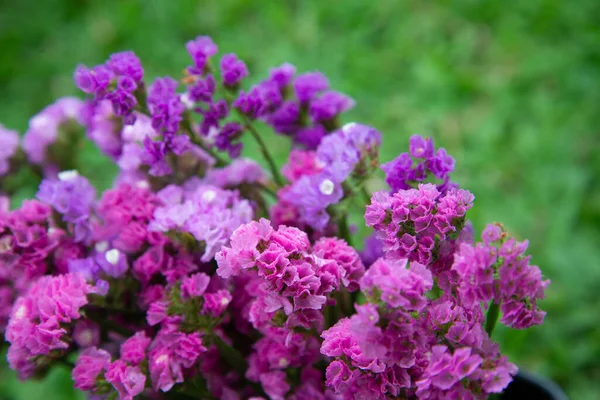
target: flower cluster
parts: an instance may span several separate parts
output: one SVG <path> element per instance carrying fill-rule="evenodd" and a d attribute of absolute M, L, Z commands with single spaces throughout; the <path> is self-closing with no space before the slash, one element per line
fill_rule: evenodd
<path fill-rule="evenodd" d="M 319 72 L 296 73 L 296 68 L 287 63 L 271 70 L 267 78 L 248 88 L 245 81 L 251 71 L 235 54 L 223 54 L 215 66 L 218 49 L 210 37 L 200 36 L 185 46 L 192 60 L 181 77 L 159 77 L 147 86 L 141 61 L 131 52 L 113 54 L 103 66 L 76 68 L 75 82 L 90 99 L 63 98 L 33 117 L 22 141 L 16 132 L 0 126 L 0 178 L 9 182 L 20 169 L 28 169 L 41 180 L 36 197 L 11 210 L 11 189 L 0 192 L 0 327 L 9 343 L 8 362 L 22 379 L 41 378 L 56 365 L 71 366 L 74 386 L 95 399 L 190 398 L 281 400 L 484 398 L 503 391 L 517 371 L 491 339 L 496 322 L 519 329 L 543 323 L 545 314 L 538 306 L 549 283 L 525 253 L 527 242 L 517 242 L 498 224 L 488 225 L 477 244 L 468 217 L 475 196 L 448 179 L 455 163 L 442 147 L 435 151 L 432 140 L 413 135 L 407 152 L 383 166 L 389 188 L 372 193 L 367 189 L 384 185 L 376 179 L 382 136 L 375 128 L 357 123 L 342 123 L 341 115 L 355 104 L 348 96 L 330 89 L 328 79 Z M 112 186 L 99 193 L 77 170 L 76 148 L 87 137 L 119 168 Z M 271 154 L 264 128 L 290 139 L 291 152 L 282 167 Z M 360 252 L 354 247 L 360 229 L 347 221 L 361 212 L 372 231 Z M 263 162 L 243 157 L 246 139 L 255 141 Z"/>
<path fill-rule="evenodd" d="M 323 325 L 323 314 L 319 311 L 323 309 L 327 302 L 327 298 L 333 291 L 356 284 L 364 269 L 357 253 L 343 241 L 324 238 L 318 241 L 311 247 L 307 234 L 294 227 L 281 226 L 275 231 L 267 220 L 263 219 L 239 227 L 231 236 L 231 247 L 223 247 L 216 257 L 218 265 L 217 274 L 223 278 L 227 278 L 245 273 L 255 274 L 254 299 L 249 312 L 249 319 L 255 328 L 262 330 L 272 325 L 283 325 L 289 328 L 301 327 L 307 329 L 315 328 L 319 331 Z"/>
<path fill-rule="evenodd" d="M 517 242 L 514 238 L 510 238 L 501 225 L 488 225 L 482 234 L 482 241 L 473 246 L 465 243 L 461 244 L 455 255 L 455 260 L 451 269 L 463 278 L 459 281 L 458 290 L 462 303 L 471 306 L 480 302 L 492 302 L 500 305 L 502 313 L 501 323 L 519 330 L 543 323 L 545 314 L 537 306 L 537 300 L 544 298 L 544 291 L 550 280 L 543 280 L 539 267 L 530 265 L 530 256 L 524 255 L 528 242 Z"/>
<path fill-rule="evenodd" d="M 461 189 L 452 189 L 443 194 L 432 184 L 419 184 L 418 189 L 412 189 L 402 190 L 392 194 L 384 191 L 375 193 L 366 210 L 365 217 L 366 225 L 374 228 L 377 236 L 382 242 L 383 250 L 389 259 L 409 259 L 426 265 L 430 265 L 439 258 L 440 246 L 447 238 L 454 239 L 464 226 L 466 213 L 473 205 L 474 196 L 468 191 Z"/>
<path fill-rule="evenodd" d="M 386 180 L 393 192 L 400 190 L 405 190 L 410 188 L 421 182 L 427 182 L 433 179 L 441 192 L 457 186 L 450 181 L 449 174 L 454 170 L 455 160 L 442 148 L 435 150 L 432 138 L 424 138 L 418 135 L 414 135 L 410 137 L 409 152 L 401 153 L 398 157 L 391 161 L 382 165 L 382 168 L 386 175 Z"/>
<path fill-rule="evenodd" d="M 131 124 L 136 120 L 133 111 L 138 102 L 135 96 L 136 90 L 142 82 L 144 71 L 140 61 L 134 53 L 129 51 L 113 54 L 104 64 L 96 66 L 91 69 L 82 65 L 78 66 L 74 76 L 78 87 L 84 92 L 93 94 L 96 100 L 106 99 L 111 102 L 115 115 L 123 118 L 124 124 Z"/>

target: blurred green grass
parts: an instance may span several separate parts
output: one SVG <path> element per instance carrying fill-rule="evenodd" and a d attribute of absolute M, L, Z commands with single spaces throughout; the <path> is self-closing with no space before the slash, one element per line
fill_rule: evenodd
<path fill-rule="evenodd" d="M 600 131 L 600 31 L 597 18 L 600 13 L 600 3 L 594 0 L 581 0 L 575 4 L 553 0 L 503 3 L 471 0 L 430 2 L 385 0 L 366 2 L 358 0 L 334 1 L 158 1 L 4 0 L 0 9 L 0 122 L 24 132 L 29 117 L 58 96 L 76 93 L 70 76 L 77 62 L 93 65 L 101 62 L 112 52 L 131 48 L 141 57 L 149 77 L 168 74 L 177 75 L 189 61 L 183 43 L 199 34 L 211 34 L 223 52 L 236 52 L 257 75 L 255 79 L 265 76 L 267 68 L 288 60 L 301 70 L 319 69 L 329 77 L 334 87 L 353 96 L 359 104 L 346 118 L 372 124 L 384 133 L 383 161 L 406 149 L 408 137 L 414 133 L 434 136 L 437 144 L 446 147 L 457 160 L 455 179 L 476 195 L 476 207 L 469 213 L 479 231 L 487 222 L 500 221 L 519 238 L 529 238 L 533 259 L 553 282 L 543 305 L 548 312 L 545 325 L 524 332 L 500 330 L 498 336 L 504 351 L 521 366 L 552 377 L 575 399 L 600 399 L 600 297 Z M 18 383 L 11 372 L 0 370 L 0 399 L 65 399 L 82 397 L 71 389 L 68 376 L 59 370 L 43 383 Z M 102 187 L 109 185 L 112 169 L 105 169 L 106 161 L 88 146 L 82 150 L 80 169 Z M 280 160 L 286 149 L 276 137 L 271 140 Z M 22 195 L 31 194 L 36 188 L 23 188 Z"/>

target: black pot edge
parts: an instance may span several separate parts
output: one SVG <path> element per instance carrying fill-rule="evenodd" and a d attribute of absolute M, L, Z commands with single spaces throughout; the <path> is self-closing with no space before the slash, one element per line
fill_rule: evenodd
<path fill-rule="evenodd" d="M 539 387 L 548 393 L 551 399 L 556 400 L 570 400 L 566 394 L 561 387 L 551 380 L 536 374 L 526 371 L 520 369 L 515 377 L 516 379 L 520 379 L 526 382 Z"/>

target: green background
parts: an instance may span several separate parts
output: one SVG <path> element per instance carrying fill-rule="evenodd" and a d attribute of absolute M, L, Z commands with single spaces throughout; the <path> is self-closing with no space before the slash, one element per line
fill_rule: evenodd
<path fill-rule="evenodd" d="M 469 214 L 479 232 L 487 222 L 500 221 L 518 238 L 529 238 L 534 261 L 552 281 L 542 306 L 549 312 L 544 325 L 527 331 L 497 331 L 503 351 L 522 367 L 549 376 L 566 389 L 572 399 L 600 399 L 600 170 L 600 24 L 600 3 L 594 0 L 505 2 L 472 0 L 434 2 L 385 0 L 369 1 L 162 1 L 4 0 L 0 8 L 0 122 L 23 133 L 31 116 L 59 96 L 76 93 L 71 75 L 78 62 L 93 65 L 103 62 L 112 51 L 132 49 L 142 58 L 148 77 L 168 74 L 179 76 L 189 60 L 183 44 L 201 33 L 212 36 L 223 52 L 234 52 L 247 62 L 255 80 L 264 77 L 268 68 L 288 60 L 302 71 L 318 69 L 327 75 L 335 88 L 351 95 L 359 105 L 345 117 L 375 126 L 384 133 L 383 161 L 387 161 L 406 149 L 409 135 L 416 133 L 433 136 L 437 145 L 446 147 L 458 162 L 454 178 L 476 195 L 476 204 Z M 71 388 L 67 371 L 57 370 L 43 383 L 19 383 L 4 366 L 0 370 L 0 399 L 65 399 L 82 397 Z M 101 187 L 107 187 L 114 172 L 90 145 L 81 150 L 79 168 Z M 266 139 L 282 161 L 285 141 L 270 135 Z M 31 195 L 36 187 L 24 187 L 19 196 Z"/>

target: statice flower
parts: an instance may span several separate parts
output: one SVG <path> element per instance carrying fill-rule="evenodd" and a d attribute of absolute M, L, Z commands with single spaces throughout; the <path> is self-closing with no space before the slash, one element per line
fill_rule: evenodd
<path fill-rule="evenodd" d="M 316 338 L 312 337 L 305 338 L 302 334 L 294 334 L 290 337 L 286 329 L 273 327 L 268 329 L 263 337 L 254 344 L 253 351 L 248 359 L 249 366 L 245 376 L 252 381 L 259 382 L 269 397 L 273 399 L 284 399 L 287 392 L 291 390 L 293 382 L 288 381 L 285 370 L 308 367 L 319 360 L 319 346 Z"/>
<path fill-rule="evenodd" d="M 342 281 L 343 285 L 351 291 L 357 290 L 359 281 L 365 272 L 365 268 L 360 258 L 358 253 L 343 240 L 335 238 L 321 238 L 314 244 L 312 249 L 313 253 L 325 259 L 334 260 L 343 270 Z"/>
<path fill-rule="evenodd" d="M 340 182 L 330 172 L 324 172 L 317 175 L 303 176 L 286 190 L 281 193 L 281 200 L 293 205 L 298 211 L 300 221 L 316 230 L 321 231 L 325 229 L 330 219 L 330 216 L 327 211 L 327 207 L 338 202 L 342 199 L 344 193 Z"/>
<path fill-rule="evenodd" d="M 127 184 L 120 184 L 116 188 L 106 191 L 101 198 L 97 208 L 97 213 L 103 223 L 95 229 L 95 239 L 100 242 L 104 241 L 110 243 L 110 247 L 126 253 L 136 252 L 146 244 L 155 244 L 161 242 L 161 235 L 148 230 L 148 225 L 153 218 L 154 212 L 160 203 L 156 195 L 146 187 L 134 186 Z"/>
<path fill-rule="evenodd" d="M 353 99 L 345 95 L 335 91 L 326 91 L 320 96 L 318 98 L 311 102 L 309 111 L 313 120 L 318 121 L 327 121 L 333 119 L 338 115 L 354 107 L 355 103 Z"/>
<path fill-rule="evenodd" d="M 355 277 L 360 274 L 360 265 L 355 265 L 359 254 L 347 248 L 342 250 L 343 244 L 338 243 L 339 248 L 327 252 L 328 243 L 324 242 L 316 249 L 311 250 L 307 234 L 293 227 L 281 226 L 275 231 L 268 221 L 263 219 L 259 222 L 252 222 L 237 229 L 232 235 L 230 247 L 223 247 L 216 257 L 218 265 L 217 274 L 224 278 L 240 275 L 245 271 L 256 269 L 261 282 L 255 290 L 256 299 L 250 311 L 250 318 L 254 326 L 261 329 L 269 325 L 278 311 L 288 327 L 301 326 L 307 328 L 314 327 L 319 328 L 322 323 L 322 315 L 317 311 L 322 309 L 327 301 L 327 295 L 342 286 L 344 279 L 350 286 L 352 273 Z M 344 250 L 348 251 L 349 264 L 342 254 Z"/>
<path fill-rule="evenodd" d="M 342 183 L 354 172 L 358 175 L 364 176 L 369 172 L 372 161 L 376 159 L 381 140 L 380 133 L 371 127 L 357 124 L 348 124 L 341 129 L 331 134 L 322 141 L 316 153 L 317 159 L 311 169 L 294 173 L 292 184 L 280 193 L 281 201 L 285 203 L 278 208 L 287 208 L 291 206 L 297 210 L 299 222 L 305 224 L 318 231 L 323 231 L 331 218 L 326 208 L 340 201 L 344 194 Z M 300 157 L 296 153 L 292 153 L 292 157 L 296 158 Z M 290 159 L 290 163 L 295 163 L 296 159 Z M 316 168 L 320 173 L 314 173 Z"/>
<path fill-rule="evenodd" d="M 146 351 L 152 340 L 142 331 L 137 332 L 131 337 L 121 344 L 120 351 L 121 359 L 133 365 L 139 365 L 146 357 Z"/>
<path fill-rule="evenodd" d="M 293 149 L 290 153 L 287 163 L 282 167 L 281 171 L 284 177 L 290 182 L 295 182 L 303 176 L 309 176 L 318 174 L 324 168 L 324 163 L 317 158 L 317 152 L 297 149 Z"/>
<path fill-rule="evenodd" d="M 99 378 L 101 378 L 104 372 L 109 368 L 111 361 L 111 355 L 105 350 L 92 347 L 81 352 L 78 358 L 72 373 L 72 377 L 76 388 L 86 391 L 91 391 L 95 389 L 98 383 Z"/>
<path fill-rule="evenodd" d="M 85 242 L 91 238 L 92 230 L 90 223 L 91 208 L 95 200 L 95 190 L 86 178 L 79 175 L 77 171 L 63 171 L 58 174 L 58 180 L 51 180 L 47 179 L 42 182 L 36 196 L 41 201 L 52 206 L 54 210 L 61 214 L 64 222 L 72 224 L 75 241 L 80 242 Z"/>
<path fill-rule="evenodd" d="M 47 273 L 52 271 L 53 255 L 61 242 L 61 233 L 57 231 L 52 231 L 50 225 L 50 216 L 52 211 L 50 207 L 35 200 L 26 200 L 20 208 L 12 211 L 0 210 L 0 330 L 4 332 L 13 303 L 17 296 L 23 293 L 40 277 Z"/>
<path fill-rule="evenodd" d="M 233 122 L 229 122 L 224 125 L 219 131 L 215 139 L 215 145 L 218 150 L 227 152 L 231 158 L 236 158 L 240 156 L 243 146 L 238 140 L 243 132 L 243 127 L 239 123 Z"/>
<path fill-rule="evenodd" d="M 22 147 L 31 163 L 44 166 L 50 175 L 55 174 L 57 168 L 64 167 L 68 159 L 72 157 L 72 144 L 77 143 L 75 139 L 80 127 L 86 121 L 82 114 L 84 103 L 77 98 L 65 97 L 46 107 L 29 121 L 29 128 L 24 134 Z"/>
<path fill-rule="evenodd" d="M 25 378 L 31 376 L 39 365 L 43 365 L 45 357 L 53 358 L 61 355 L 69 346 L 69 324 L 81 317 L 80 309 L 88 303 L 87 294 L 98 292 L 95 288 L 87 283 L 82 274 L 67 274 L 53 277 L 49 276 L 42 277 L 34 284 L 30 288 L 24 296 L 18 298 L 15 303 L 6 330 L 6 340 L 11 343 L 7 357 L 12 368 L 18 371 L 21 377 Z"/>
<path fill-rule="evenodd" d="M 474 196 L 466 190 L 451 190 L 442 195 L 434 184 L 419 184 L 418 189 L 401 190 L 391 195 L 386 192 L 378 192 L 374 194 L 365 212 L 365 219 L 367 226 L 373 227 L 383 244 L 383 249 L 387 257 L 397 259 L 407 258 L 426 265 L 432 264 L 439 250 L 440 241 L 459 233 L 464 225 L 466 211 L 472 207 Z"/>
<path fill-rule="evenodd" d="M 104 64 L 91 68 L 79 66 L 74 74 L 77 85 L 94 99 L 63 98 L 32 118 L 20 152 L 18 134 L 0 127 L 0 179 L 12 183 L 20 167 L 44 174 L 36 200 L 24 200 L 18 209 L 10 211 L 11 199 L 0 194 L 0 327 L 9 343 L 8 363 L 23 378 L 41 378 L 55 366 L 77 360 L 71 371 L 74 384 L 92 399 L 174 398 L 181 397 L 238 400 L 486 399 L 506 388 L 517 371 L 490 337 L 498 320 L 508 327 L 519 329 L 542 323 L 545 313 L 537 306 L 549 283 L 525 253 L 528 244 L 509 237 L 499 223 L 485 228 L 481 243 L 473 244 L 473 228 L 465 213 L 473 206 L 473 195 L 449 180 L 455 160 L 426 137 L 412 136 L 408 151 L 383 166 L 389 188 L 372 194 L 383 136 L 372 127 L 358 123 L 342 124 L 341 115 L 355 105 L 350 97 L 330 88 L 328 79 L 319 72 L 296 73 L 296 67 L 286 63 L 270 70 L 267 77 L 245 90 L 240 90 L 249 68 L 234 54 L 221 55 L 218 65 L 210 61 L 219 50 L 210 37 L 200 36 L 186 44 L 192 60 L 179 80 L 164 76 L 146 87 L 141 61 L 131 52 L 114 53 Z M 119 168 L 118 176 L 97 201 L 91 183 L 74 171 L 83 133 Z M 290 141 L 289 157 L 281 169 L 267 144 L 272 143 L 264 127 Z M 254 159 L 239 158 L 247 130 L 256 141 L 270 174 Z M 353 244 L 363 230 L 352 217 L 368 200 L 364 223 L 373 230 L 358 253 Z"/>
<path fill-rule="evenodd" d="M 413 261 L 408 269 L 406 260 L 394 261 L 387 261 L 383 259 L 378 259 L 369 269 L 365 274 L 360 281 L 361 290 L 369 296 L 377 297 L 390 308 L 394 309 L 400 307 L 406 311 L 422 311 L 426 304 L 425 294 L 432 288 L 433 284 L 432 276 L 425 266 Z"/>
<path fill-rule="evenodd" d="M 242 60 L 238 59 L 235 54 L 225 54 L 221 59 L 220 64 L 224 85 L 230 87 L 234 87 L 239 84 L 242 79 L 248 75 L 248 70 L 245 64 Z"/>
<path fill-rule="evenodd" d="M 169 77 L 157 78 L 149 87 L 147 100 L 149 109 L 152 119 L 152 125 L 154 129 L 162 133 L 167 141 L 170 139 L 178 129 L 182 118 L 182 114 L 184 110 L 184 105 L 182 104 L 176 91 L 178 84 L 175 80 Z"/>
<path fill-rule="evenodd" d="M 199 36 L 194 40 L 190 41 L 186 44 L 186 48 L 194 63 L 194 65 L 188 69 L 192 74 L 200 75 L 204 72 L 209 58 L 217 53 L 218 49 L 217 45 L 213 42 L 211 38 L 207 36 Z"/>
<path fill-rule="evenodd" d="M 329 83 L 327 78 L 320 72 L 308 72 L 297 76 L 294 82 L 294 88 L 296 96 L 301 103 L 308 103 L 319 93 L 329 88 Z"/>
<path fill-rule="evenodd" d="M 132 111 L 138 102 L 135 96 L 136 89 L 143 84 L 142 80 L 144 71 L 140 61 L 134 53 L 130 51 L 127 51 L 113 54 L 104 64 L 91 68 L 81 65 L 77 67 L 74 76 L 75 83 L 83 92 L 93 94 L 96 100 L 106 99 L 111 101 L 115 115 L 122 117 L 125 124 L 132 124 L 135 120 L 135 116 Z"/>
<path fill-rule="evenodd" d="M 538 308 L 537 301 L 544 298 L 544 290 L 551 281 L 543 279 L 539 267 L 530 265 L 530 256 L 525 255 L 528 241 L 518 242 L 509 236 L 500 225 L 488 225 L 482 234 L 482 242 L 472 245 L 462 243 L 457 252 L 451 269 L 460 275 L 458 291 L 463 302 L 469 306 L 481 302 L 488 302 L 498 304 L 502 312 L 501 322 L 508 326 L 519 329 L 523 329 L 542 323 L 546 313 Z"/>
<path fill-rule="evenodd" d="M 0 177 L 6 174 L 9 170 L 10 164 L 9 165 L 10 158 L 14 156 L 18 148 L 19 144 L 19 136 L 17 132 L 6 128 L 0 123 L 0 143 L 2 143 L 2 147 L 0 149 Z"/>
<path fill-rule="evenodd" d="M 201 185 L 194 192 L 184 198 L 182 189 L 178 196 L 174 196 L 173 201 L 155 210 L 149 229 L 153 231 L 165 232 L 175 229 L 191 233 L 203 249 L 201 260 L 208 263 L 222 246 L 227 244 L 232 233 L 238 226 L 251 220 L 253 216 L 252 207 L 247 200 L 239 198 L 238 192 L 221 189 L 217 187 L 206 185 Z"/>
<path fill-rule="evenodd" d="M 336 178 L 336 182 L 342 182 L 353 172 L 359 175 L 365 175 L 372 171 L 372 162 L 377 162 L 378 152 L 381 145 L 381 133 L 375 129 L 365 125 L 354 123 L 350 123 L 345 125 L 339 130 L 329 135 L 323 139 L 317 150 L 317 156 L 320 162 L 324 164 L 326 170 L 332 171 Z"/>
<path fill-rule="evenodd" d="M 193 333 L 187 334 L 176 332 L 167 332 L 161 331 L 152 342 L 148 349 L 148 366 L 153 388 L 156 391 L 168 392 L 176 383 L 184 382 L 184 371 L 194 366 L 198 361 L 200 357 L 206 350 L 198 333 Z"/>
<path fill-rule="evenodd" d="M 439 148 L 436 152 L 435 150 L 432 138 L 426 139 L 418 135 L 413 135 L 410 139 L 409 153 L 401 153 L 398 157 L 391 161 L 382 165 L 382 168 L 386 175 L 386 181 L 390 186 L 392 191 L 405 190 L 414 187 L 419 183 L 434 181 L 441 193 L 458 186 L 450 181 L 449 174 L 454 170 L 455 160 L 448 154 L 444 148 Z"/>

